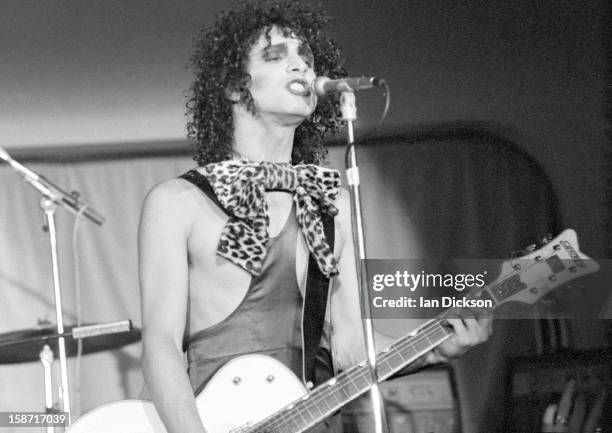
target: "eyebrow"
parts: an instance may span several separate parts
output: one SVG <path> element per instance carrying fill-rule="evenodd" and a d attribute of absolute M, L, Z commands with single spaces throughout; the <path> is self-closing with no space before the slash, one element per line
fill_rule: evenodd
<path fill-rule="evenodd" d="M 268 44 L 267 46 L 263 47 L 262 51 L 264 54 L 270 52 L 270 51 L 281 50 L 286 51 L 287 49 L 287 45 L 286 41 L 281 43 L 275 44 L 274 45 Z"/>
<path fill-rule="evenodd" d="M 277 44 L 264 46 L 262 50 L 262 54 L 264 57 L 272 53 L 279 53 L 286 54 L 288 50 L 288 46 L 287 42 L 282 42 Z M 314 56 L 308 44 L 301 42 L 298 48 L 298 54 L 304 58 L 312 65 L 314 65 Z"/>

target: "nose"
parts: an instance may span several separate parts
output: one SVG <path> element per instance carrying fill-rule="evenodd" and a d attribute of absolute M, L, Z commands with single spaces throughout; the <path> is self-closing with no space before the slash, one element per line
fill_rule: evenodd
<path fill-rule="evenodd" d="M 304 75 L 308 71 L 309 67 L 307 62 L 303 58 L 303 57 L 297 54 L 294 54 L 289 58 L 288 69 L 289 72 L 298 72 Z"/>

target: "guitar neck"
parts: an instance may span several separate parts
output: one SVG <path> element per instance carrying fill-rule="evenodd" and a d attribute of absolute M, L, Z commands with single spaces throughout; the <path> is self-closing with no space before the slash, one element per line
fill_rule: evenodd
<path fill-rule="evenodd" d="M 435 319 L 430 321 L 418 330 L 417 334 L 401 338 L 377 354 L 377 363 L 378 381 L 382 381 L 388 378 L 409 364 L 436 347 L 453 334 L 452 329 L 447 326 L 443 326 L 441 320 Z"/>
<path fill-rule="evenodd" d="M 303 398 L 259 423 L 250 432 L 268 433 L 273 432 L 301 432 L 330 415 L 365 392 L 372 386 L 372 382 L 367 364 L 365 361 L 340 374 L 317 388 Z M 452 330 L 442 325 L 440 321 L 436 319 L 429 322 L 419 329 L 417 334 L 404 337 L 398 340 L 378 353 L 377 360 L 378 381 L 384 380 L 432 349 L 452 335 Z"/>

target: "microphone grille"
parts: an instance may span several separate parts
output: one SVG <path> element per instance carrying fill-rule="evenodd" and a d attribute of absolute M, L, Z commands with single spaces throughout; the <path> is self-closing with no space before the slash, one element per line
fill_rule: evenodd
<path fill-rule="evenodd" d="M 319 96 L 323 96 L 327 93 L 324 87 L 326 82 L 330 81 L 331 80 L 327 77 L 323 76 L 317 76 L 313 82 L 312 87 L 315 94 Z"/>

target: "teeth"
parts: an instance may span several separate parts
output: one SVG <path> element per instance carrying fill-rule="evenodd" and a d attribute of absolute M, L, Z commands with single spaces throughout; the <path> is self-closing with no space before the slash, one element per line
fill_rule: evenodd
<path fill-rule="evenodd" d="M 301 82 L 294 81 L 289 84 L 289 90 L 296 93 L 301 94 L 307 94 L 310 90 Z"/>
<path fill-rule="evenodd" d="M 293 82 L 290 84 L 290 88 L 293 90 L 300 91 L 304 91 L 305 89 L 304 85 L 301 83 L 297 82 Z"/>

